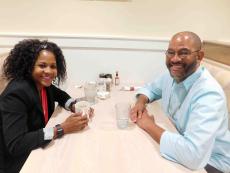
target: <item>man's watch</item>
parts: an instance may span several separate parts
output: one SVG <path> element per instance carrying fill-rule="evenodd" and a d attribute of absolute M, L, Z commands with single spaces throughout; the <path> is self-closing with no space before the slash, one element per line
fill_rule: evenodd
<path fill-rule="evenodd" d="M 64 129 L 60 126 L 62 125 L 59 124 L 55 125 L 55 126 L 57 130 L 57 138 L 61 138 L 64 134 Z"/>

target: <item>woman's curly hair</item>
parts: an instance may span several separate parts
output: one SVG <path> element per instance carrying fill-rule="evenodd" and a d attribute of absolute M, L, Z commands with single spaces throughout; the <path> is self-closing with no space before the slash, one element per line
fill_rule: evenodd
<path fill-rule="evenodd" d="M 61 82 L 59 81 L 64 82 L 66 78 L 66 63 L 61 49 L 54 43 L 47 41 L 41 41 L 37 39 L 28 39 L 21 41 L 17 44 L 14 47 L 10 52 L 10 53 L 4 62 L 3 71 L 4 74 L 7 79 L 31 79 L 32 77 L 32 72 L 34 68 L 35 63 L 39 55 L 39 54 L 42 50 L 46 50 L 51 52 L 55 55 L 57 67 L 57 75 L 55 83 L 59 84 Z"/>

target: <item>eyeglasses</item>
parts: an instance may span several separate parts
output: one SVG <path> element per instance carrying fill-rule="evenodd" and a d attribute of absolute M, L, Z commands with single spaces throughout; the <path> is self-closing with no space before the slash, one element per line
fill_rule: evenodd
<path fill-rule="evenodd" d="M 175 56 L 177 54 L 179 58 L 184 59 L 182 58 L 187 58 L 189 56 L 193 53 L 201 51 L 199 50 L 201 49 L 194 51 L 192 51 L 188 49 L 184 48 L 177 51 L 177 52 L 173 50 L 169 49 L 165 52 L 165 54 L 167 58 L 171 58 Z"/>

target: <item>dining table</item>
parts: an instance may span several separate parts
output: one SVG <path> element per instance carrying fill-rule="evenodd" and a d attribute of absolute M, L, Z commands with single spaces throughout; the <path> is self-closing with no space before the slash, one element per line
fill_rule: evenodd
<path fill-rule="evenodd" d="M 45 147 L 36 149 L 31 152 L 20 172 L 23 173 L 155 173 L 203 173 L 207 172 L 203 169 L 194 171 L 187 168 L 180 164 L 168 160 L 161 156 L 160 151 L 159 144 L 152 139 L 146 132 L 130 120 L 127 128 L 121 129 L 117 127 L 117 123 L 115 109 L 115 105 L 120 102 L 127 102 L 134 106 L 136 100 L 135 93 L 137 91 L 127 91 L 121 90 L 122 86 L 111 86 L 110 97 L 102 99 L 96 98 L 95 103 L 90 106 L 94 109 L 94 116 L 89 121 L 88 125 L 84 130 L 65 135 L 61 138 L 53 140 Z M 156 123 L 164 129 L 177 133 L 177 131 L 175 127 L 163 112 L 159 102 L 156 101 L 147 105 L 147 109 L 152 116 L 154 116 Z M 63 122 L 72 113 L 57 105 L 55 110 L 46 127 L 52 127 Z M 80 86 L 72 85 L 66 90 L 73 98 L 84 98 L 84 88 Z"/>

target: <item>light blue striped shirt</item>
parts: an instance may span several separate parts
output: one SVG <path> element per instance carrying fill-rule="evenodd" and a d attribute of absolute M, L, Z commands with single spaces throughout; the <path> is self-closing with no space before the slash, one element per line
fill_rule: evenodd
<path fill-rule="evenodd" d="M 224 172 L 230 172 L 230 132 L 228 128 L 228 113 L 225 95 L 221 87 L 204 67 L 199 67 L 198 70 L 191 75 L 182 82 L 178 84 L 175 82 L 168 72 L 151 83 L 146 85 L 137 92 L 137 94 L 143 94 L 147 96 L 150 102 L 161 99 L 162 107 L 165 113 L 170 119 L 178 130 L 179 134 L 173 133 L 167 130 L 162 134 L 160 142 L 160 152 L 162 156 L 170 160 L 181 164 L 191 169 L 199 169 L 204 167 L 208 164 Z"/>

